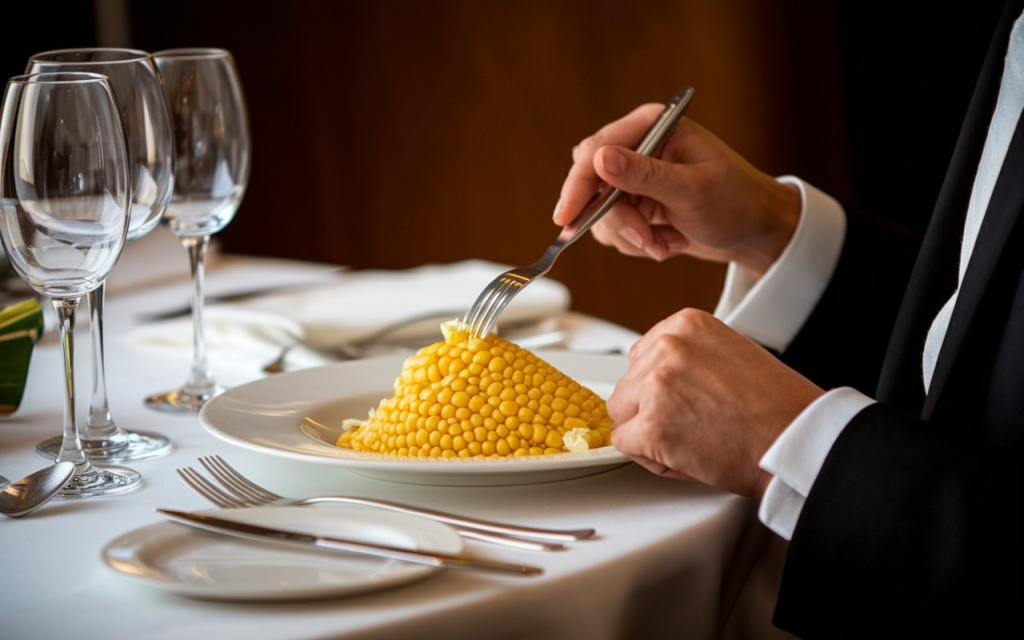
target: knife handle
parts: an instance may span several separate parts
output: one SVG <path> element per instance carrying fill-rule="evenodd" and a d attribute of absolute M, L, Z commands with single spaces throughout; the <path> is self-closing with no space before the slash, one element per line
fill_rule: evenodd
<path fill-rule="evenodd" d="M 539 575 L 544 571 L 537 567 L 500 562 L 457 555 L 401 548 L 367 542 L 328 537 L 317 537 L 314 544 L 319 547 L 419 564 L 457 570 L 494 572 L 519 575 Z"/>

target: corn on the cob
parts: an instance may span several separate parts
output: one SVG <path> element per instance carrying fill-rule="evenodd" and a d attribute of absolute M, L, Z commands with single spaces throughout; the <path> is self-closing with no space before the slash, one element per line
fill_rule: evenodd
<path fill-rule="evenodd" d="M 446 340 L 425 347 L 406 360 L 394 386 L 394 395 L 381 401 L 365 422 L 343 433 L 337 440 L 338 447 L 399 457 L 458 458 L 484 458 L 551 454 L 585 450 L 610 444 L 611 421 L 601 398 L 532 353 L 500 337 L 470 338 L 464 328 L 454 321 L 441 326 Z"/>

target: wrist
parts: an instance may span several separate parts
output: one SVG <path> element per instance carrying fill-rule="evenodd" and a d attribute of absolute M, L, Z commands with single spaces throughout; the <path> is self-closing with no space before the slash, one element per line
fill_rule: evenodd
<path fill-rule="evenodd" d="M 742 254 L 736 258 L 735 262 L 750 272 L 755 278 L 760 279 L 781 255 L 791 240 L 797 228 L 803 206 L 802 198 L 799 188 L 793 184 L 777 181 L 764 175 L 765 196 L 763 200 L 766 213 L 746 243 Z"/>

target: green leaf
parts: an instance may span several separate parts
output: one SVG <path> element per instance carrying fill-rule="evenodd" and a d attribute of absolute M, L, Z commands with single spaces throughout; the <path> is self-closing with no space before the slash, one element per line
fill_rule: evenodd
<path fill-rule="evenodd" d="M 33 349 L 43 332 L 43 319 L 42 310 L 37 300 L 32 299 L 0 309 L 0 416 L 9 415 L 17 409 L 23 396 Z"/>

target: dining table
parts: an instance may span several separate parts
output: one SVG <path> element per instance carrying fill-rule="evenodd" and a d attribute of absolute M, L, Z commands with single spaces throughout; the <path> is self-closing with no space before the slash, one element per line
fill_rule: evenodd
<path fill-rule="evenodd" d="M 188 304 L 190 288 L 186 256 L 171 234 L 160 230 L 128 245 L 108 282 L 106 310 L 106 376 L 112 416 L 121 427 L 161 433 L 173 441 L 171 453 L 154 459 L 123 463 L 142 474 L 142 487 L 124 494 L 82 499 L 54 499 L 26 518 L 0 518 L 0 638 L 15 640 L 66 638 L 126 639 L 523 638 L 540 639 L 720 638 L 762 540 L 754 501 L 694 482 L 662 478 L 627 460 L 578 477 L 530 479 L 500 483 L 438 483 L 361 473 L 358 469 L 251 446 L 217 436 L 195 413 L 162 413 L 143 406 L 144 397 L 179 385 L 187 374 L 192 356 L 189 317 L 171 317 L 175 308 Z M 154 509 L 209 510 L 211 505 L 186 487 L 175 471 L 217 454 L 254 480 L 282 495 L 299 497 L 341 493 L 395 501 L 482 518 L 550 528 L 594 528 L 596 535 L 556 551 L 521 550 L 467 539 L 463 552 L 474 557 L 539 567 L 542 573 L 533 577 L 440 569 L 409 583 L 340 594 L 240 599 L 227 592 L 187 593 L 113 569 L 105 552 L 112 540 L 156 526 L 188 528 L 168 522 Z M 331 331 L 330 319 L 356 316 L 361 304 L 368 323 L 384 322 L 372 300 L 424 296 L 424 274 L 499 274 L 503 266 L 477 261 L 403 270 L 358 270 L 315 262 L 211 252 L 206 275 L 208 354 L 215 377 L 229 391 L 337 367 L 311 349 L 302 354 L 296 331 Z M 34 450 L 37 443 L 62 432 L 62 352 L 49 315 L 46 331 L 34 350 L 22 404 L 14 414 L 0 420 L 0 473 L 14 480 L 50 463 Z M 637 332 L 572 309 L 569 293 L 555 285 L 554 301 L 543 299 L 537 331 L 558 337 L 536 347 L 536 354 L 593 354 L 624 360 Z M 91 383 L 88 315 L 83 312 L 76 332 L 77 416 L 83 425 Z M 295 340 L 291 371 L 270 375 L 261 367 L 289 346 Z M 300 308 L 298 294 L 303 302 L 319 305 L 315 312 L 288 314 Z M 258 328 L 262 333 L 233 331 L 232 322 Z M 471 300 L 479 289 L 459 292 Z"/>

